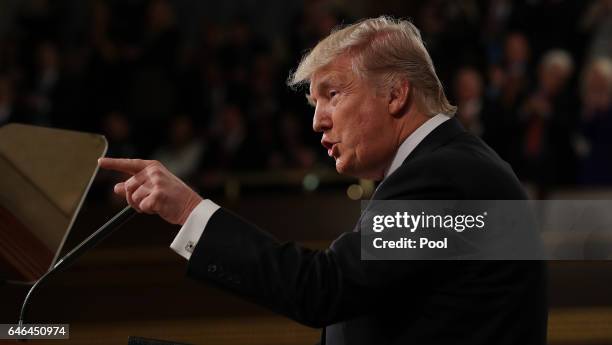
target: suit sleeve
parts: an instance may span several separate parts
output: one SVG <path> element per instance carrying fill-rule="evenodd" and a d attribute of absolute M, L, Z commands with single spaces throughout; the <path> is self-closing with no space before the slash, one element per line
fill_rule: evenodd
<path fill-rule="evenodd" d="M 221 208 L 210 219 L 205 231 L 196 246 L 188 265 L 188 275 L 193 278 L 206 281 L 308 326 L 319 328 L 368 313 L 380 306 L 384 299 L 392 295 L 391 289 L 400 287 L 405 293 L 406 285 L 396 283 L 400 280 L 415 277 L 427 264 L 423 262 L 408 262 L 360 261 L 360 234 L 356 232 L 345 233 L 324 250 L 311 250 L 292 242 L 282 243 L 270 235 L 225 209 Z"/>

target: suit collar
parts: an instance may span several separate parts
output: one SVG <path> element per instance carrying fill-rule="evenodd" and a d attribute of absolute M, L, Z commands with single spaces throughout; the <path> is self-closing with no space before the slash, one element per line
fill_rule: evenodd
<path fill-rule="evenodd" d="M 458 120 L 453 115 L 449 120 L 445 121 L 428 134 L 412 151 L 404 161 L 401 166 L 384 179 L 377 187 L 371 199 L 378 199 L 378 197 L 381 187 L 400 170 L 410 162 L 420 156 L 425 155 L 444 145 L 445 144 L 455 137 L 465 132 L 465 130 Z"/>
<path fill-rule="evenodd" d="M 453 117 L 441 124 L 436 128 L 418 144 L 408 157 L 403 162 L 402 166 L 422 155 L 425 155 L 430 152 L 445 144 L 456 136 L 465 132 L 466 131 L 454 115 Z"/>
<path fill-rule="evenodd" d="M 398 168 L 401 166 L 406 159 L 419 144 L 422 141 L 437 127 L 451 118 L 444 114 L 437 114 L 429 119 L 409 135 L 398 148 L 390 165 L 386 170 L 384 176 L 385 178 L 394 172 Z"/>

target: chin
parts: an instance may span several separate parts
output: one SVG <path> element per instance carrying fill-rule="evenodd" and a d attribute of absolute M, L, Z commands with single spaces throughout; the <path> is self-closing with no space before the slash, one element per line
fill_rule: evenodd
<path fill-rule="evenodd" d="M 335 160 L 335 165 L 336 171 L 340 174 L 348 174 L 346 167 L 346 165 L 342 163 L 342 162 L 339 158 Z"/>
<path fill-rule="evenodd" d="M 384 175 L 383 171 L 379 172 L 368 171 L 362 167 L 355 166 L 354 164 L 348 164 L 351 162 L 347 162 L 337 158 L 336 163 L 336 171 L 340 174 L 362 179 L 368 179 L 377 181 L 382 179 Z"/>
<path fill-rule="evenodd" d="M 345 160 L 341 159 L 341 157 L 338 157 L 335 162 L 335 166 L 336 170 L 339 174 L 351 176 L 355 176 L 355 169 Z"/>

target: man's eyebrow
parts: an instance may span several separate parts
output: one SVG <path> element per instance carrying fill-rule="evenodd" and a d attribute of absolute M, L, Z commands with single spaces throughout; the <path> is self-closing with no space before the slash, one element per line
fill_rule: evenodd
<path fill-rule="evenodd" d="M 324 95 L 325 93 L 332 85 L 340 83 L 340 79 L 333 73 L 332 73 L 322 78 L 323 79 L 319 82 L 318 82 L 316 86 L 315 86 L 317 93 Z M 308 102 L 312 107 L 316 106 L 316 101 L 310 92 L 309 94 L 306 94 L 306 99 L 307 97 Z"/>
<path fill-rule="evenodd" d="M 335 83 L 337 82 L 337 78 L 333 75 L 331 75 L 329 76 L 324 78 L 318 83 L 317 88 L 320 92 L 320 93 L 324 93 L 326 90 L 330 88 L 331 84 Z"/>
<path fill-rule="evenodd" d="M 332 76 L 328 77 L 323 78 L 320 82 L 319 81 L 315 87 L 315 88 L 318 92 L 319 93 L 324 94 L 326 90 L 330 88 L 331 84 L 335 82 L 336 80 L 337 79 Z"/>

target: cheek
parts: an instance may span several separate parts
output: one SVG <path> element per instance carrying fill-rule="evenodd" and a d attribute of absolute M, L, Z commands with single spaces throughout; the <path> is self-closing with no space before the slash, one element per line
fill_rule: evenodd
<path fill-rule="evenodd" d="M 368 129 L 370 125 L 368 119 L 361 116 L 363 114 L 353 113 L 352 118 L 347 121 L 345 125 L 343 136 L 343 141 L 346 147 L 345 149 L 352 150 L 358 150 L 363 148 L 370 139 L 369 137 L 371 134 Z"/>
<path fill-rule="evenodd" d="M 374 163 L 385 153 L 387 148 L 391 145 L 390 140 L 391 136 L 388 132 L 388 128 L 385 123 L 384 119 L 376 118 L 376 116 L 384 116 L 381 112 L 376 109 L 365 109 L 360 120 L 355 122 L 355 127 L 352 133 L 353 142 L 352 148 L 354 151 L 354 157 L 359 161 L 365 164 Z"/>
<path fill-rule="evenodd" d="M 358 127 L 356 132 L 359 133 L 359 136 L 361 143 L 367 146 L 378 146 L 377 144 L 385 139 L 388 135 L 387 131 L 388 127 L 384 117 L 385 116 L 384 109 L 381 109 L 371 102 L 369 107 L 362 107 L 360 110 L 360 115 L 356 125 Z"/>
<path fill-rule="evenodd" d="M 384 119 L 377 117 L 384 116 L 386 110 L 381 108 L 380 100 L 361 95 L 354 98 L 354 102 L 347 102 L 337 109 L 337 118 L 334 124 L 339 130 L 345 151 L 355 151 L 354 154 L 361 155 L 367 155 L 369 151 L 379 148 L 381 139 L 384 139 L 386 129 Z"/>

